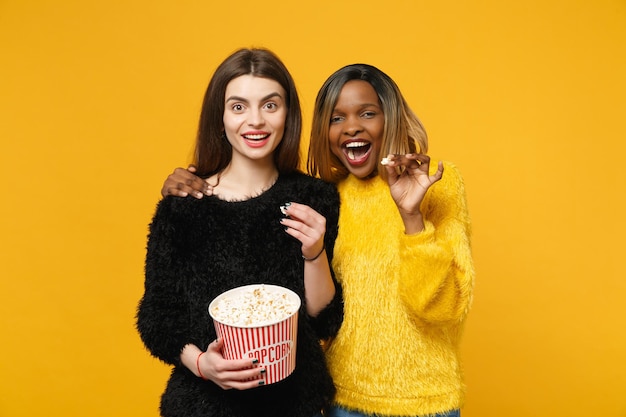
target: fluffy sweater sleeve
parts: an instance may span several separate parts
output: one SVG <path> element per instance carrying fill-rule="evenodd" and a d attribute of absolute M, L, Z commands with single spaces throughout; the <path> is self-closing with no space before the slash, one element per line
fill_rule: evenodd
<path fill-rule="evenodd" d="M 191 323 L 202 321 L 201 317 L 192 318 L 198 314 L 188 307 L 190 303 L 186 287 L 181 279 L 182 261 L 188 257 L 187 248 L 193 239 L 182 239 L 193 235 L 194 231 L 183 226 L 187 223 L 177 212 L 175 197 L 167 197 L 159 202 L 156 212 L 150 225 L 145 268 L 144 296 L 140 302 L 137 313 L 137 325 L 141 339 L 154 356 L 171 365 L 180 365 L 180 354 L 186 343 L 194 343 L 201 346 L 200 336 L 191 327 Z"/>
<path fill-rule="evenodd" d="M 422 211 L 425 222 L 425 228 L 422 232 L 411 235 L 401 234 L 399 241 L 400 267 L 399 286 L 398 290 L 401 298 L 416 321 L 431 325 L 444 325 L 448 323 L 461 321 L 467 313 L 471 302 L 471 297 L 474 280 L 474 271 L 470 245 L 471 229 L 463 181 L 461 175 L 454 165 L 446 163 L 442 179 L 431 187 L 422 204 Z"/>

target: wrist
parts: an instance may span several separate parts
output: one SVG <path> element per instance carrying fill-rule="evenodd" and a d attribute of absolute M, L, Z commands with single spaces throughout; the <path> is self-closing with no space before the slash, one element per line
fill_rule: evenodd
<path fill-rule="evenodd" d="M 196 362 L 196 369 L 199 377 L 204 380 L 207 381 L 208 379 L 202 373 L 200 367 L 200 361 L 201 357 L 207 352 L 202 351 L 197 355 Z"/>
<path fill-rule="evenodd" d="M 405 234 L 409 235 L 418 233 L 424 230 L 425 226 L 424 225 L 423 217 L 421 213 L 415 214 L 407 214 L 401 215 L 402 219 L 405 229 Z"/>
<path fill-rule="evenodd" d="M 325 244 L 323 244 L 322 248 L 319 253 L 318 252 L 315 256 L 308 258 L 303 255 L 302 254 L 302 258 L 305 260 L 303 261 L 314 261 L 319 258 L 321 254 L 325 251 Z"/>

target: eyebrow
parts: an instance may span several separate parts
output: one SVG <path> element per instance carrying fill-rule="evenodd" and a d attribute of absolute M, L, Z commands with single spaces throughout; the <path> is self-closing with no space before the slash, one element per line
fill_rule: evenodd
<path fill-rule="evenodd" d="M 380 103 L 362 103 L 358 105 L 358 109 L 361 110 L 364 108 L 371 107 L 378 107 L 376 108 L 382 109 L 382 107 Z M 337 111 L 337 107 L 338 108 L 335 104 L 335 108 L 334 106 L 333 111 Z"/>
<path fill-rule="evenodd" d="M 261 101 L 266 101 L 272 98 L 276 97 L 283 98 L 278 92 L 273 92 L 261 98 Z M 227 97 L 226 102 L 233 101 L 237 101 L 248 102 L 248 99 L 247 99 L 243 97 L 236 96 L 232 96 L 228 98 Z"/>

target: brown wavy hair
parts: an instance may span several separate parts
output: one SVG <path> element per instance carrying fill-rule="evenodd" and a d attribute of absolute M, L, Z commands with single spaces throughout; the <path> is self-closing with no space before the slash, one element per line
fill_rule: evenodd
<path fill-rule="evenodd" d="M 225 107 L 225 92 L 230 81 L 240 76 L 247 75 L 270 79 L 279 83 L 286 92 L 287 113 L 283 138 L 274 153 L 274 160 L 279 173 L 287 173 L 298 171 L 300 163 L 300 146 L 302 123 L 301 107 L 294 80 L 281 60 L 271 51 L 262 48 L 244 49 L 236 50 L 219 65 L 211 79 L 205 93 L 200 118 L 194 155 L 194 163 L 197 168 L 197 175 L 206 178 L 222 170 L 230 163 L 232 156 L 232 146 L 223 136 L 224 129 L 223 118 Z"/>

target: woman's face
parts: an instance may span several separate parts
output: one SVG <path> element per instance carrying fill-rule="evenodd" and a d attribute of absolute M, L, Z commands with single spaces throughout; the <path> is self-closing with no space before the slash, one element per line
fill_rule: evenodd
<path fill-rule="evenodd" d="M 384 115 L 375 90 L 369 82 L 361 80 L 351 80 L 343 86 L 331 117 L 329 133 L 330 146 L 332 153 L 338 157 L 346 168 L 354 175 L 360 178 L 366 178 L 376 171 L 378 167 L 380 149 L 384 130 Z"/>
<path fill-rule="evenodd" d="M 226 136 L 233 149 L 233 158 L 240 156 L 254 160 L 271 159 L 274 151 L 281 141 L 283 137 L 287 112 L 285 92 L 281 85 L 275 80 L 248 75 L 244 75 L 230 80 L 225 93 L 225 106 L 223 120 Z"/>

